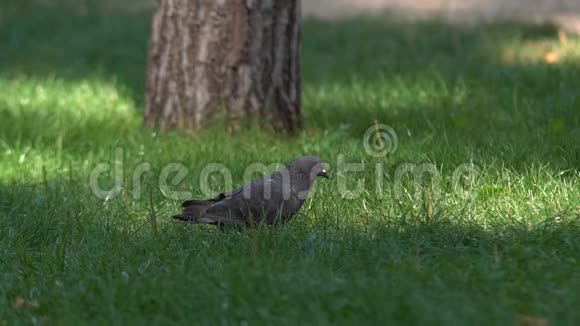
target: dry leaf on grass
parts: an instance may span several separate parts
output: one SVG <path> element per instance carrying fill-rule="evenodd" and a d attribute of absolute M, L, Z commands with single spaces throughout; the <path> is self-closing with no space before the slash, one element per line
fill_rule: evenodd
<path fill-rule="evenodd" d="M 526 315 L 517 315 L 516 318 L 517 324 L 523 326 L 547 326 L 548 324 L 547 320 L 543 318 L 534 316 Z"/>
<path fill-rule="evenodd" d="M 12 307 L 15 309 L 28 308 L 38 308 L 39 306 L 39 304 L 37 300 L 33 300 L 27 301 L 22 298 L 23 297 L 17 296 L 14 301 L 12 305 Z"/>
<path fill-rule="evenodd" d="M 22 307 L 24 304 L 24 300 L 19 296 L 17 296 L 14 301 L 12 305 L 12 306 L 14 309 L 18 309 Z"/>
<path fill-rule="evenodd" d="M 549 51 L 551 52 L 547 52 L 544 57 L 545 62 L 549 64 L 554 64 L 558 62 L 559 60 L 559 58 L 558 53 L 557 53 L 553 51 Z"/>

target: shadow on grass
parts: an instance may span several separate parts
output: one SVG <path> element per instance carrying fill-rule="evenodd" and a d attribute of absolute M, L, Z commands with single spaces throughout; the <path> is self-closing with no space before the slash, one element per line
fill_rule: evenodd
<path fill-rule="evenodd" d="M 42 5 L 39 0 L 27 0 L 16 3 L 11 2 L 0 5 L 0 38 L 3 49 L 0 53 L 0 73 L 5 76 L 17 76 L 21 75 L 50 78 L 54 77 L 78 81 L 99 77 L 115 80 L 127 85 L 138 102 L 142 102 L 144 83 L 146 55 L 150 21 L 152 14 L 149 10 L 117 10 L 107 9 L 108 1 L 92 1 L 88 0 L 74 1 L 59 0 Z"/>
<path fill-rule="evenodd" d="M 52 319 L 71 315 L 61 312 L 65 300 L 67 309 L 76 308 L 81 312 L 74 320 L 93 317 L 86 310 L 101 312 L 110 306 L 102 296 L 133 286 L 135 295 L 129 301 L 124 291 L 119 296 L 119 305 L 123 308 L 131 302 L 146 303 L 150 297 L 142 298 L 148 292 L 162 304 L 121 310 L 126 319 L 159 314 L 173 315 L 174 310 L 202 316 L 218 314 L 196 304 L 191 307 L 176 306 L 175 297 L 196 301 L 188 295 L 204 291 L 204 301 L 222 301 L 221 291 L 239 293 L 239 289 L 224 289 L 223 284 L 247 285 L 253 289 L 242 297 L 254 307 L 260 305 L 276 309 L 276 305 L 263 301 L 264 295 L 256 295 L 256 288 L 277 289 L 268 298 L 289 297 L 297 303 L 306 296 L 331 305 L 337 302 L 347 302 L 329 314 L 330 321 L 341 322 L 351 309 L 359 311 L 359 305 L 387 314 L 395 321 L 403 322 L 445 319 L 447 323 L 486 319 L 509 322 L 513 314 L 528 312 L 563 323 L 577 315 L 574 308 L 577 298 L 578 217 L 569 216 L 556 223 L 550 220 L 532 227 L 509 220 L 496 228 L 487 229 L 467 221 L 399 222 L 395 219 L 376 219 L 366 229 L 348 222 L 333 224 L 323 220 L 335 220 L 334 216 L 311 216 L 292 221 L 275 232 L 264 229 L 240 233 L 225 233 L 192 225 L 173 224 L 160 219 L 156 236 L 147 219 L 146 201 L 124 205 L 120 199 L 107 206 L 65 180 L 56 179 L 44 184 L 0 184 L 0 234 L 3 250 L 1 269 L 4 300 L 12 300 L 31 287 L 43 291 L 38 295 L 44 317 Z M 28 317 L 28 310 L 18 315 L 4 305 L 7 320 Z M 95 281 L 104 283 L 96 289 L 77 290 L 76 284 L 90 284 Z M 305 311 L 294 304 L 280 312 Z M 457 309 L 467 305 L 478 310 L 457 313 Z M 54 286 L 55 281 L 71 285 L 66 287 Z M 449 306 L 439 307 L 442 302 L 450 302 Z M 438 306 L 436 315 L 429 309 Z M 159 296 L 171 290 L 171 296 Z"/>

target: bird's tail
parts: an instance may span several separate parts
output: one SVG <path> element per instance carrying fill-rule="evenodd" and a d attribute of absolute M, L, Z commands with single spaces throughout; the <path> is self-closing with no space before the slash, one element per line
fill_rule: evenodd
<path fill-rule="evenodd" d="M 204 216 L 207 210 L 214 202 L 210 200 L 190 200 L 185 202 L 181 205 L 182 209 L 182 214 L 174 215 L 173 218 L 182 221 L 192 223 L 197 223 L 212 224 L 215 222 L 205 217 Z"/>

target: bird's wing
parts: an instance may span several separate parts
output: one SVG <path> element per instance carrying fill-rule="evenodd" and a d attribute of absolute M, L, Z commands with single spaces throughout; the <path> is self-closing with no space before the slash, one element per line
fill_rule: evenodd
<path fill-rule="evenodd" d="M 225 194 L 225 198 L 211 206 L 206 213 L 215 216 L 221 216 L 237 220 L 247 224 L 254 223 L 258 223 L 265 217 L 269 222 L 279 214 L 284 203 L 284 199 L 289 195 L 289 185 L 285 185 L 281 172 L 275 172 L 274 174 L 251 182 L 234 191 Z M 285 188 L 288 193 L 285 195 Z"/>
<path fill-rule="evenodd" d="M 231 216 L 227 214 L 213 214 L 209 212 L 212 207 L 219 206 L 222 201 L 230 199 L 233 196 L 241 191 L 241 188 L 230 192 L 221 193 L 214 198 L 206 200 L 189 200 L 182 203 L 182 213 L 174 216 L 174 218 L 182 221 L 194 223 L 228 225 L 236 225 L 241 223 L 235 216 Z"/>

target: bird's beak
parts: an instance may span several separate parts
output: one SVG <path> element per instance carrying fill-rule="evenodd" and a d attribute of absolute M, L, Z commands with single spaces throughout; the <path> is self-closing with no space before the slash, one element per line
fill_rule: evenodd
<path fill-rule="evenodd" d="M 326 170 L 324 169 L 322 170 L 321 171 L 321 172 L 316 175 L 319 176 L 320 176 L 328 179 L 329 177 Z"/>

